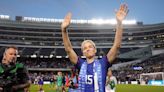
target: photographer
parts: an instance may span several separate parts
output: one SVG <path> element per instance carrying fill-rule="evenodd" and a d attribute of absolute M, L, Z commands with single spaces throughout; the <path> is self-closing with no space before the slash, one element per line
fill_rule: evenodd
<path fill-rule="evenodd" d="M 24 92 L 24 89 L 30 86 L 30 83 L 27 71 L 25 67 L 20 63 L 16 63 L 17 58 L 18 50 L 15 46 L 11 46 L 6 48 L 4 53 L 3 56 L 2 61 L 0 65 L 0 92 Z"/>

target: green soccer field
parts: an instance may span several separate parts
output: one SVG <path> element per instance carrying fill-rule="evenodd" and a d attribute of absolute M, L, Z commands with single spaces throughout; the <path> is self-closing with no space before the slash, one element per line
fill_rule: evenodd
<path fill-rule="evenodd" d="M 164 92 L 164 86 L 154 86 L 140 85 L 127 85 L 123 84 L 125 85 L 121 84 L 123 85 L 117 85 L 116 88 L 116 92 Z M 54 90 L 56 89 L 49 86 L 51 85 L 45 85 L 43 86 L 44 92 L 57 92 Z M 30 90 L 30 92 L 38 92 L 39 87 L 37 86 L 39 85 L 31 85 Z"/>
<path fill-rule="evenodd" d="M 117 85 L 116 90 L 116 92 L 164 92 L 164 86 L 156 86 L 142 85 Z"/>
<path fill-rule="evenodd" d="M 55 92 L 55 88 L 54 88 L 47 84 L 46 84 L 43 86 L 44 92 Z M 30 92 L 38 92 L 39 90 L 39 86 L 37 85 L 32 84 L 30 87 Z"/>

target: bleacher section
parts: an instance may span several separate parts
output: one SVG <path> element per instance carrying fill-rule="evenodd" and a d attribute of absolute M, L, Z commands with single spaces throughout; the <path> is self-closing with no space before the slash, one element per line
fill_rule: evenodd
<path fill-rule="evenodd" d="M 14 20 L 8 20 L 10 19 L 6 20 L 0 21 L 0 45 L 2 50 L 4 46 L 13 45 L 15 45 L 21 49 L 20 53 L 22 56 L 38 54 L 39 55 L 51 56 L 54 51 L 56 56 L 66 56 L 66 54 L 64 50 L 63 43 L 61 36 L 60 23 L 47 23 L 41 22 L 37 23 L 26 21 L 26 22 Z M 113 44 L 115 32 L 115 27 L 114 25 L 110 25 L 104 24 L 105 25 L 87 24 L 73 24 L 68 28 L 70 39 L 71 41 L 73 46 L 80 56 L 82 56 L 82 54 L 80 48 L 81 43 L 83 40 L 90 39 L 94 41 L 96 43 L 98 50 L 97 56 L 106 54 Z M 142 25 L 125 25 L 124 28 L 123 39 L 122 44 L 119 55 L 120 54 L 133 50 L 149 46 L 153 47 L 153 49 L 155 49 L 159 48 L 163 49 L 164 45 L 164 24 L 160 23 L 162 24 Z"/>

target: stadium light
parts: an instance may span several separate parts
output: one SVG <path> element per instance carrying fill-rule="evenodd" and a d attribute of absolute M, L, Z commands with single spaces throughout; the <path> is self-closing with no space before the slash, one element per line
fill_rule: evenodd
<path fill-rule="evenodd" d="M 38 55 L 35 54 L 31 55 L 31 58 L 36 58 L 37 56 Z"/>
<path fill-rule="evenodd" d="M 117 23 L 116 19 L 100 19 L 102 18 L 98 19 L 94 18 L 90 20 L 85 20 L 81 19 L 77 20 L 73 19 L 72 18 L 71 23 L 78 24 L 97 24 L 101 25 L 102 24 L 106 24 L 115 25 Z M 42 18 L 28 17 L 23 17 L 22 20 L 23 21 L 38 22 L 43 22 L 58 23 L 62 23 L 64 19 L 60 19 L 46 18 Z M 126 25 L 137 24 L 136 20 L 124 20 L 123 23 L 124 24 Z"/>
<path fill-rule="evenodd" d="M 49 58 L 49 56 L 44 56 L 44 58 Z"/>
<path fill-rule="evenodd" d="M 51 58 L 55 55 L 52 54 L 50 54 L 49 57 Z"/>
<path fill-rule="evenodd" d="M 102 56 L 99 56 L 99 58 L 102 58 Z"/>
<path fill-rule="evenodd" d="M 64 57 L 67 58 L 68 58 L 68 54 L 67 56 Z"/>
<path fill-rule="evenodd" d="M 81 58 L 86 58 L 86 56 L 81 56 Z"/>
<path fill-rule="evenodd" d="M 101 19 L 91 19 L 93 20 L 88 20 L 88 23 L 95 24 L 109 24 L 113 25 L 117 24 L 117 23 L 116 19 L 105 19 L 107 20 Z M 136 24 L 137 24 L 136 20 L 123 20 L 123 24 L 127 25 Z"/>
<path fill-rule="evenodd" d="M 137 24 L 136 20 L 125 20 L 124 19 L 123 24 L 128 25 L 133 24 Z"/>
<path fill-rule="evenodd" d="M 6 20 L 10 19 L 10 16 L 9 15 L 0 15 L 0 19 L 8 19 Z"/>
<path fill-rule="evenodd" d="M 40 58 L 43 58 L 43 55 L 40 55 Z"/>
<path fill-rule="evenodd" d="M 17 57 L 20 57 L 20 55 L 17 55 Z"/>
<path fill-rule="evenodd" d="M 62 56 L 56 56 L 56 58 L 62 58 Z"/>

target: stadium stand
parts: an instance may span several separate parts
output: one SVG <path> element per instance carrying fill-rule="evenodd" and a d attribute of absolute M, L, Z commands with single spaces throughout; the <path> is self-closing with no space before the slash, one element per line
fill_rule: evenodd
<path fill-rule="evenodd" d="M 13 45 L 17 46 L 19 50 L 18 61 L 24 63 L 28 68 L 30 72 L 30 76 L 33 78 L 38 75 L 39 72 L 42 72 L 46 78 L 44 79 L 50 79 L 46 76 L 51 74 L 51 72 L 58 71 L 70 71 L 73 66 L 69 61 L 68 57 L 64 49 L 62 39 L 61 37 L 60 22 L 43 22 L 29 21 L 25 21 L 19 16 L 16 20 L 12 20 L 8 17 L 4 19 L 0 17 L 0 56 L 2 57 L 3 52 L 6 46 Z M 163 60 L 164 52 L 164 23 L 154 24 L 150 24 L 148 25 L 138 22 L 138 24 L 132 25 L 124 25 L 124 29 L 122 45 L 118 56 L 115 63 L 117 64 L 121 63 L 130 62 L 133 60 L 140 59 L 141 62 L 136 63 L 132 63 L 114 71 L 114 73 L 120 81 L 133 80 L 139 80 L 139 74 L 143 73 L 156 72 L 164 72 L 164 66 Z M 72 23 L 68 29 L 71 41 L 75 50 L 79 56 L 82 56 L 80 44 L 83 40 L 89 39 L 93 40 L 96 44 L 97 48 L 97 54 L 98 58 L 100 58 L 107 53 L 108 49 L 112 46 L 114 38 L 115 32 L 115 25 L 111 25 L 105 24 L 101 25 L 93 24 L 84 24 Z M 143 48 L 148 48 L 146 47 L 150 47 L 151 51 L 151 55 L 147 58 L 143 60 L 142 57 L 139 57 L 133 52 L 137 50 L 139 55 L 143 50 Z M 133 67 L 140 67 L 142 70 L 134 70 Z M 131 53 L 132 56 L 130 56 L 126 53 Z M 146 53 L 142 53 L 143 56 L 148 54 Z M 45 70 L 49 74 L 44 73 Z M 124 76 L 126 77 L 119 77 Z"/>

